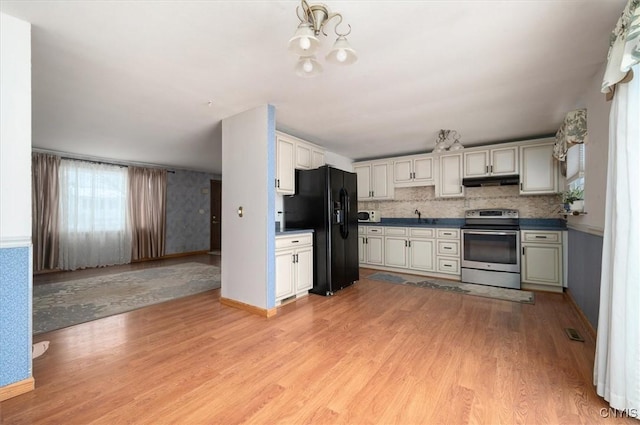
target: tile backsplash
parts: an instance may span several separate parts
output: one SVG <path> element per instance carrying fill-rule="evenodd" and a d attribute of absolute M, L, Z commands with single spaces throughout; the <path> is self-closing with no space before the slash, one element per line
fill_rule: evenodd
<path fill-rule="evenodd" d="M 421 213 L 423 218 L 463 218 L 465 210 L 472 209 L 495 208 L 509 208 L 519 210 L 521 218 L 560 218 L 559 214 L 562 210 L 560 195 L 519 196 L 519 188 L 516 184 L 508 186 L 466 187 L 464 198 L 443 199 L 435 197 L 435 187 L 395 188 L 395 196 L 393 201 L 359 201 L 358 206 L 359 210 L 378 210 L 383 218 L 406 218 L 415 217 L 414 211 L 418 209 Z"/>

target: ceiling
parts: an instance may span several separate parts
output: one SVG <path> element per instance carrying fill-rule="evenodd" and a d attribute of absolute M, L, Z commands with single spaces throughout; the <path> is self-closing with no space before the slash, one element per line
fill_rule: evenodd
<path fill-rule="evenodd" d="M 299 78 L 292 69 L 297 59 L 287 51 L 287 43 L 298 24 L 293 1 L 1 1 L 0 11 L 32 23 L 33 147 L 80 155 L 221 173 L 221 119 L 266 103 L 276 106 L 277 128 L 321 145 L 352 160 L 431 151 L 439 129 L 457 129 L 465 146 L 512 140 L 555 133 L 567 111 L 584 106 L 584 93 L 606 58 L 609 35 L 627 0 L 395 1 L 325 1 L 332 12 L 340 12 L 353 29 L 348 39 L 360 58 L 354 65 L 343 67 L 324 63 L 324 74 L 314 78 Z M 327 37 L 322 37 L 322 57 L 334 42 L 332 21 Z"/>

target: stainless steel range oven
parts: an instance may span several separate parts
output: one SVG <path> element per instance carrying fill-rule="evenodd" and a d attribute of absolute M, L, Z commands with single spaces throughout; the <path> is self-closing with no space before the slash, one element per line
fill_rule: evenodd
<path fill-rule="evenodd" d="M 465 211 L 465 224 L 462 228 L 461 278 L 463 282 L 510 288 L 520 289 L 520 245 L 519 216 L 517 210 L 503 209 L 483 209 Z"/>

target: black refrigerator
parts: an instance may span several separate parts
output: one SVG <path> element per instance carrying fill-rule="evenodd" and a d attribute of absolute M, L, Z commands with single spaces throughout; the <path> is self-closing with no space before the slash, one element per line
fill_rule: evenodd
<path fill-rule="evenodd" d="M 284 217 L 287 228 L 306 229 L 314 229 L 314 281 L 312 293 L 323 295 L 331 295 L 337 291 L 352 284 L 359 279 L 357 196 L 357 179 L 356 174 L 326 166 L 310 170 L 296 170 L 295 179 L 296 195 L 284 196 Z"/>

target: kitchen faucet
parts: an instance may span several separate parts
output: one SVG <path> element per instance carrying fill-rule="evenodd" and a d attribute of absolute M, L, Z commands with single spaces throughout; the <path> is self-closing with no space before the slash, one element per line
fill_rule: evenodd
<path fill-rule="evenodd" d="M 414 211 L 415 212 L 413 213 L 418 215 L 418 222 L 420 222 L 421 218 L 421 212 L 417 209 Z"/>

